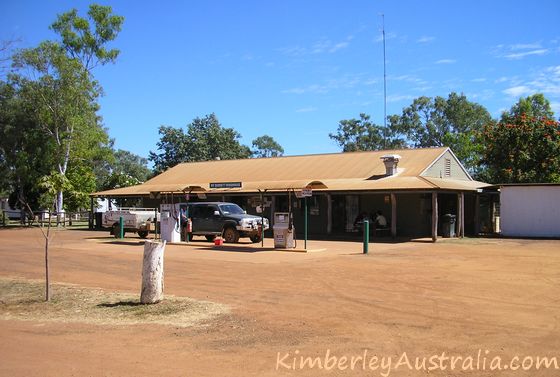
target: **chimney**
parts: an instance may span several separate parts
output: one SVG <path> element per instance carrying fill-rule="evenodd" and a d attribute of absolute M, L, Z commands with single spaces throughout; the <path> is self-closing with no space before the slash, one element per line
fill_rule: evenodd
<path fill-rule="evenodd" d="M 397 174 L 397 168 L 399 160 L 402 156 L 395 154 L 386 154 L 388 155 L 384 155 L 380 158 L 383 160 L 386 170 L 386 176 L 391 176 Z"/>

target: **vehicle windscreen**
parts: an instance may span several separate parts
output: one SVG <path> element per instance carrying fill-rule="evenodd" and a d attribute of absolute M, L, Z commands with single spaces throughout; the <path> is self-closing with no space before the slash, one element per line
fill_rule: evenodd
<path fill-rule="evenodd" d="M 224 205 L 219 205 L 220 209 L 224 215 L 239 214 L 244 214 L 244 210 L 237 205 L 235 204 L 222 204 Z"/>

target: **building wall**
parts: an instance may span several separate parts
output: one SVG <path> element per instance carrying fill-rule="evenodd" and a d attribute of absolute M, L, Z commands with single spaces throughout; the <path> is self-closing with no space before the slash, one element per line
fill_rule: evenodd
<path fill-rule="evenodd" d="M 506 186 L 501 188 L 500 200 L 501 216 L 500 222 L 501 226 L 502 234 L 506 236 L 529 237 L 560 237 L 560 186 Z"/>
<path fill-rule="evenodd" d="M 429 169 L 427 169 L 423 176 L 438 178 L 447 178 L 463 180 L 470 180 L 469 176 L 465 172 L 458 161 L 450 151 L 446 151 Z"/>

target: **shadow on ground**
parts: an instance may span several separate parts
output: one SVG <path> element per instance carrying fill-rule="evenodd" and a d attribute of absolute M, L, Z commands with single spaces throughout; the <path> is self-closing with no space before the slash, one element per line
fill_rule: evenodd
<path fill-rule="evenodd" d="M 117 307 L 135 307 L 145 305 L 138 301 L 118 301 L 120 302 L 108 303 L 102 303 L 97 305 L 97 307 L 113 308 Z"/>

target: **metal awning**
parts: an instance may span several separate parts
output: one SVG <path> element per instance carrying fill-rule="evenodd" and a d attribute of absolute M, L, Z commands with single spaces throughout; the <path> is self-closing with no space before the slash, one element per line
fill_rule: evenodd
<path fill-rule="evenodd" d="M 114 189 L 94 193 L 89 196 L 101 197 L 122 196 L 140 196 L 164 194 L 176 194 L 198 192 L 205 192 L 208 190 L 200 184 L 190 184 L 186 185 L 182 184 L 163 184 L 155 185 L 141 184 L 139 185 Z"/>

